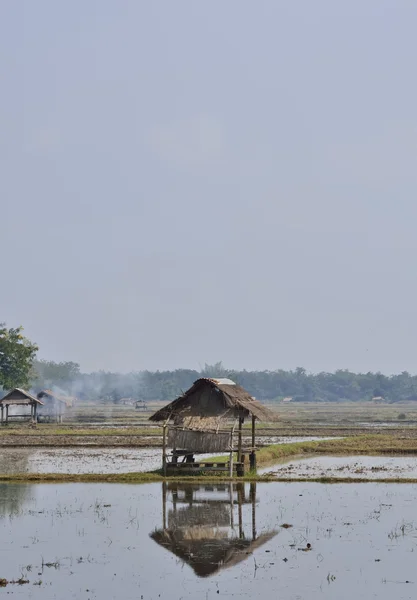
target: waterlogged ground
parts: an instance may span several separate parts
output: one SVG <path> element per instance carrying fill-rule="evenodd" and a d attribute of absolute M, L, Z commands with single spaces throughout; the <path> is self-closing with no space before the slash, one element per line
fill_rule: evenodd
<path fill-rule="evenodd" d="M 323 477 L 340 478 L 385 479 L 417 479 L 417 456 L 312 456 L 307 458 L 299 458 L 273 465 L 259 470 L 260 474 L 274 475 L 278 478 L 293 479 L 308 478 L 315 479 Z"/>
<path fill-rule="evenodd" d="M 414 599 L 417 593 L 415 561 L 417 549 L 416 486 L 409 484 L 354 484 L 278 483 L 202 486 L 163 484 L 130 485 L 126 484 L 0 484 L 0 580 L 5 579 L 0 595 L 44 600 L 57 599 L 186 599 L 208 600 L 222 598 L 307 600 Z"/>
<path fill-rule="evenodd" d="M 162 463 L 161 448 L 85 448 L 1 448 L 0 467 L 0 474 L 40 473 L 89 474 L 107 474 L 151 471 L 160 468 Z M 309 441 L 326 438 L 302 437 L 286 437 L 282 438 L 273 438 L 280 441 L 268 441 L 268 443 L 289 443 L 299 441 Z M 200 458 L 206 458 L 213 455 L 200 455 Z"/>
<path fill-rule="evenodd" d="M 155 448 L 140 448 L 136 449 L 118 448 L 63 448 L 45 449 L 3 448 L 1 452 L 0 465 L 0 474 L 40 473 L 91 474 L 102 474 L 140 472 L 155 470 L 161 467 L 162 461 L 161 449 Z"/>

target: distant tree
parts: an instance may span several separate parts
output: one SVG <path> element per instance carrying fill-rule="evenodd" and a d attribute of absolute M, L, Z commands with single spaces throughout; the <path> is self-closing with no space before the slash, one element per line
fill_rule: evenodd
<path fill-rule="evenodd" d="M 32 365 L 38 348 L 35 344 L 22 335 L 23 328 L 21 326 L 16 328 L 7 328 L 5 324 L 1 322 L 0 327 L 0 386 L 4 389 L 8 389 L 27 386 L 30 382 Z"/>
<path fill-rule="evenodd" d="M 69 390 L 80 375 L 80 365 L 72 361 L 57 363 L 53 361 L 41 360 L 35 360 L 33 367 L 33 387 L 40 388 L 59 387 L 69 391 Z"/>
<path fill-rule="evenodd" d="M 217 378 L 226 377 L 230 376 L 230 371 L 226 369 L 223 365 L 222 360 L 212 365 L 205 363 L 204 367 L 201 371 L 201 377 L 212 378 L 219 377 Z"/>

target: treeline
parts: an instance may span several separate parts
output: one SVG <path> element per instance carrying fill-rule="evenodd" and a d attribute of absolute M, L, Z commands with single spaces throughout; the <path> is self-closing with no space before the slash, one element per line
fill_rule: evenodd
<path fill-rule="evenodd" d="M 238 371 L 225 368 L 221 362 L 211 365 L 206 365 L 201 371 L 182 369 L 171 371 L 144 371 L 122 374 L 101 371 L 87 374 L 81 372 L 79 364 L 74 362 L 55 362 L 35 359 L 38 349 L 37 345 L 24 337 L 22 327 L 8 328 L 4 323 L 0 323 L 0 390 L 6 391 L 14 387 L 26 387 L 36 393 L 42 389 L 49 388 L 64 395 L 75 396 L 81 400 L 118 403 L 124 398 L 148 401 L 159 400 L 170 401 L 189 388 L 195 380 L 201 377 L 228 377 L 244 387 L 257 399 L 265 401 L 279 401 L 289 397 L 296 402 L 318 402 L 364 401 L 376 398 L 389 402 L 417 400 L 417 376 L 404 372 L 397 375 L 387 376 L 380 373 L 354 373 L 347 370 L 338 370 L 333 373 L 312 374 L 301 368 L 289 371 L 280 369 L 272 371 Z"/>
<path fill-rule="evenodd" d="M 245 388 L 260 401 L 279 401 L 285 398 L 290 398 L 296 402 L 334 402 L 351 401 L 358 402 L 378 398 L 390 402 L 409 400 L 417 400 L 417 377 L 406 372 L 397 375 L 387 376 L 380 373 L 354 373 L 347 370 L 338 370 L 332 373 L 311 374 L 301 367 L 291 371 L 280 370 L 270 371 L 238 371 L 226 369 L 221 363 L 206 365 L 201 371 L 182 369 L 171 371 L 145 371 L 122 374 L 101 371 L 89 374 L 81 373 L 79 365 L 73 362 L 57 363 L 46 361 L 35 361 L 34 365 L 31 385 L 34 390 L 51 387 L 86 401 L 102 401 L 116 403 L 125 398 L 148 401 L 159 400 L 168 401 L 173 399 L 191 386 L 194 381 L 200 377 L 228 377 Z"/>

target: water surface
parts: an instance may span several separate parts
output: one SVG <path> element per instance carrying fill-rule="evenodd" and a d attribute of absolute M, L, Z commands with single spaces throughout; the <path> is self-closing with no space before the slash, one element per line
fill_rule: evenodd
<path fill-rule="evenodd" d="M 162 467 L 162 448 L 127 448 L 119 447 L 97 448 L 92 447 L 66 448 L 36 448 L 32 447 L 18 448 L 5 447 L 0 449 L 1 456 L 0 461 L 0 474 L 38 473 L 91 474 L 104 474 L 138 472 L 152 471 Z M 305 437 L 282 437 L 272 436 L 263 443 L 289 443 L 299 441 L 308 441 L 327 438 Z M 214 454 L 203 454 L 198 457 L 204 459 Z M 141 436 L 142 441 L 150 438 L 147 436 Z"/>
<path fill-rule="evenodd" d="M 0 589 L 0 594 L 41 600 L 79 598 L 152 600 L 160 598 L 210 600 L 216 598 L 311 600 L 357 599 L 404 600 L 416 597 L 415 559 L 417 550 L 416 486 L 409 484 L 353 484 L 277 483 L 227 485 L 119 484 L 0 484 L 0 579 L 17 580 L 22 576 L 30 582 L 23 585 L 12 584 Z"/>

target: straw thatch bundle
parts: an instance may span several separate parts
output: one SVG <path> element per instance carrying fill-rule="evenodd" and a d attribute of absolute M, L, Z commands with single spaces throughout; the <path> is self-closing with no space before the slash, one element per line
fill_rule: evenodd
<path fill-rule="evenodd" d="M 203 504 L 188 506 L 175 511 L 171 509 L 168 514 L 168 524 L 170 529 L 180 528 L 192 526 L 193 527 L 198 526 L 199 528 L 229 526 L 230 524 L 230 506 L 221 503 L 217 504 L 214 503 L 210 504 Z"/>
<path fill-rule="evenodd" d="M 177 449 L 183 449 L 191 452 L 212 453 L 230 451 L 231 447 L 231 436 L 230 432 L 220 432 L 218 433 L 175 428 L 168 429 L 168 445 Z"/>
<path fill-rule="evenodd" d="M 160 545 L 170 551 L 191 566 L 198 577 L 207 577 L 224 568 L 231 567 L 248 558 L 248 554 L 273 538 L 277 532 L 273 531 L 261 535 L 254 541 L 238 538 L 225 538 L 217 533 L 215 537 L 210 539 L 187 539 L 181 529 L 175 530 L 157 530 L 150 534 L 151 538 Z"/>
<path fill-rule="evenodd" d="M 191 388 L 180 397 L 150 416 L 151 421 L 160 421 L 173 420 L 177 423 L 183 423 L 188 417 L 215 417 L 223 419 L 232 419 L 251 416 L 263 421 L 277 421 L 277 415 L 272 411 L 255 399 L 245 390 L 240 386 L 229 380 L 203 378 L 196 381 Z"/>

